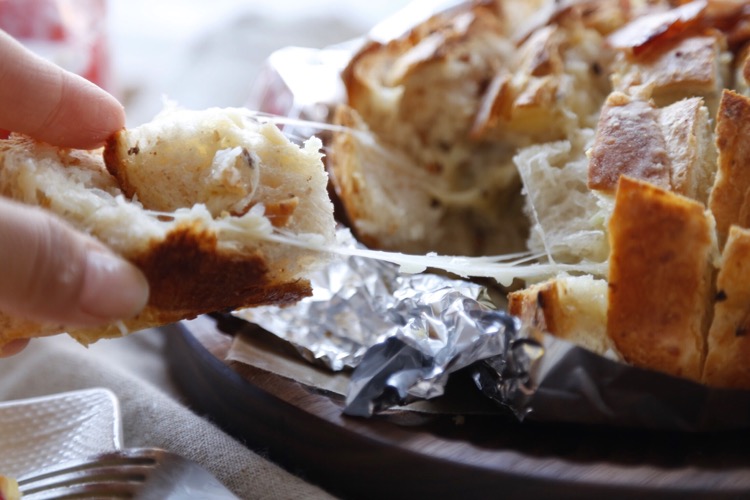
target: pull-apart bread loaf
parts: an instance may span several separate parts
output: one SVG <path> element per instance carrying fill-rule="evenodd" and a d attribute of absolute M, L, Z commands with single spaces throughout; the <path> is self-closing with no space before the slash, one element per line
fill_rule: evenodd
<path fill-rule="evenodd" d="M 137 317 L 102 328 L 81 330 L 61 325 L 39 325 L 0 313 L 0 339 L 3 343 L 13 339 L 67 332 L 84 344 L 126 332 L 163 324 L 209 312 L 266 304 L 290 304 L 311 293 L 306 274 L 324 259 L 320 253 L 273 241 L 274 233 L 316 239 L 324 245 L 333 242 L 335 228 L 319 140 L 313 137 L 300 147 L 290 142 L 275 125 L 258 123 L 245 109 L 182 110 L 170 107 L 148 124 L 116 133 L 103 150 L 89 151 L 60 149 L 17 135 L 0 143 L 0 193 L 21 202 L 41 206 L 94 237 L 139 267 L 148 279 L 151 294 L 147 306 Z"/>
<path fill-rule="evenodd" d="M 720 387 L 750 388 L 750 373 L 742 356 L 748 349 L 744 333 L 750 311 L 749 285 L 743 273 L 747 244 L 748 210 L 750 151 L 745 145 L 750 119 L 750 99 L 730 89 L 748 89 L 741 79 L 746 57 L 730 21 L 716 14 L 728 15 L 713 2 L 694 2 L 634 21 L 609 37 L 610 44 L 618 50 L 612 72 L 613 90 L 602 107 L 594 138 L 588 151 L 588 187 L 596 198 L 612 200 L 607 206 L 608 274 L 592 279 L 599 286 L 608 285 L 605 325 L 585 332 L 568 330 L 578 326 L 528 323 L 537 329 L 565 338 L 586 337 L 579 344 L 600 353 L 613 353 L 625 362 Z M 522 317 L 546 317 L 574 307 L 586 318 L 577 320 L 582 325 L 601 318 L 601 302 L 590 301 L 585 309 L 578 306 L 593 282 L 585 276 L 557 277 L 511 294 L 511 303 Z M 634 30 L 663 19 L 670 37 L 661 40 Z M 559 294 L 555 304 L 539 299 L 539 291 L 564 286 L 575 293 Z M 748 17 L 742 6 L 721 4 L 722 9 L 733 9 L 737 22 Z M 627 43 L 638 33 L 645 46 Z M 709 21 L 728 31 L 707 28 Z"/>
<path fill-rule="evenodd" d="M 345 127 L 334 135 L 328 160 L 333 183 L 356 235 L 370 246 L 406 251 L 491 255 L 521 250 L 548 263 L 565 264 L 567 272 L 529 283 L 509 295 L 509 309 L 534 330 L 548 332 L 624 362 L 714 385 L 750 388 L 750 371 L 744 357 L 750 311 L 744 265 L 750 222 L 750 89 L 750 7 L 747 2 L 582 0 L 556 1 L 476 0 L 438 14 L 389 42 L 372 41 L 359 51 L 342 74 L 348 97 L 336 114 L 336 122 Z M 577 264 L 602 270 L 597 276 L 574 272 Z"/>

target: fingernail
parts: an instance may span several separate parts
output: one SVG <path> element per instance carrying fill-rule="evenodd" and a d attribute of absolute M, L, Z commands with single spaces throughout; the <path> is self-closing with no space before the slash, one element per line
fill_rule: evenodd
<path fill-rule="evenodd" d="M 5 344 L 0 347 L 0 358 L 13 356 L 17 354 L 23 350 L 29 344 L 29 339 L 17 339 L 9 342 Z"/>
<path fill-rule="evenodd" d="M 143 309 L 148 300 L 148 284 L 144 276 L 136 267 L 124 260 L 114 255 L 99 251 L 90 251 L 87 256 L 85 277 L 81 300 L 81 309 L 89 315 L 106 320 L 126 319 L 134 316 Z"/>

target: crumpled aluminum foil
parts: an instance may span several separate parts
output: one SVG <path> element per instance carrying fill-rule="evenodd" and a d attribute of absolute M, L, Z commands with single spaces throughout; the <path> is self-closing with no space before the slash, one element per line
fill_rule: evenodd
<path fill-rule="evenodd" d="M 310 277 L 314 295 L 290 307 L 259 307 L 233 312 L 235 316 L 258 325 L 295 346 L 305 359 L 334 371 L 354 368 L 348 393 L 346 413 L 365 417 L 393 406 L 441 395 L 450 374 L 481 360 L 504 354 L 508 341 L 518 333 L 519 321 L 494 308 L 485 287 L 467 281 L 457 280 L 434 274 L 401 275 L 396 265 L 356 256 L 336 258 Z M 338 239 L 357 244 L 346 229 L 345 236 Z"/>
<path fill-rule="evenodd" d="M 236 311 L 233 315 L 256 324 L 294 345 L 306 360 L 334 371 L 352 370 L 344 413 L 366 417 L 395 407 L 441 396 L 452 373 L 468 368 L 479 393 L 523 419 L 545 422 L 604 425 L 648 429 L 691 431 L 737 430 L 750 428 L 750 391 L 714 389 L 688 380 L 634 367 L 599 355 L 560 339 L 523 328 L 518 320 L 493 307 L 485 288 L 477 284 L 433 274 L 403 275 L 395 265 L 360 257 L 337 257 L 311 277 L 314 295 L 289 308 L 263 307 Z M 351 245 L 357 244 L 345 229 L 341 231 Z"/>

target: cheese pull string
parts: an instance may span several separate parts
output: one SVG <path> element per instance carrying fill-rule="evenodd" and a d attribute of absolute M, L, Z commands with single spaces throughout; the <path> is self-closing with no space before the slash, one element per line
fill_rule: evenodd
<path fill-rule="evenodd" d="M 339 243 L 334 245 L 328 244 L 315 235 L 294 235 L 278 231 L 264 236 L 269 241 L 299 247 L 314 251 L 344 256 L 354 256 L 386 262 L 399 266 L 400 272 L 407 274 L 423 273 L 429 269 L 440 270 L 464 278 L 490 278 L 505 286 L 510 286 L 515 279 L 521 279 L 529 281 L 536 281 L 562 274 L 588 274 L 596 276 L 606 276 L 608 267 L 607 262 L 585 262 L 570 264 L 543 261 L 544 255 L 527 252 L 514 253 L 494 256 L 458 256 L 440 255 L 435 253 L 413 254 L 376 250 L 343 244 L 341 235 L 348 233 L 348 230 L 339 230 Z"/>

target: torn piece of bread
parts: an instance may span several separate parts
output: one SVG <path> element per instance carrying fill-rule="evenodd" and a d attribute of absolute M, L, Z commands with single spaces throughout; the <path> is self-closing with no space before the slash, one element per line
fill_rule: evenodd
<path fill-rule="evenodd" d="M 141 314 L 119 325 L 82 330 L 60 325 L 38 325 L 0 313 L 0 342 L 67 331 L 84 344 L 106 337 L 122 335 L 121 329 L 135 330 L 171 322 L 209 312 L 263 304 L 290 304 L 311 293 L 306 274 L 323 260 L 321 254 L 270 240 L 275 231 L 303 238 L 314 237 L 324 244 L 334 241 L 335 224 L 320 152 L 321 142 L 313 137 L 302 148 L 287 140 L 275 125 L 258 123 L 245 109 L 210 109 L 203 111 L 167 109 L 147 125 L 119 132 L 106 147 L 107 169 L 101 151 L 63 150 L 18 135 L 0 144 L 0 194 L 28 204 L 38 205 L 62 217 L 74 227 L 93 236 L 141 269 L 150 283 L 150 300 Z"/>
<path fill-rule="evenodd" d="M 702 376 L 703 383 L 716 387 L 741 388 L 750 387 L 750 315 L 750 239 L 750 230 L 732 226 L 722 255 L 722 263 L 717 278 L 713 318 L 708 335 L 708 350 Z"/>
<path fill-rule="evenodd" d="M 723 94 L 716 121 L 716 143 L 718 150 L 718 168 L 714 185 L 709 198 L 709 206 L 716 220 L 719 244 L 723 246 L 728 236 L 729 228 L 733 225 L 750 228 L 750 141 L 750 98 L 726 89 Z"/>
<path fill-rule="evenodd" d="M 607 334 L 607 299 L 608 289 L 607 280 L 586 276 L 560 276 L 508 294 L 509 303 L 508 308 L 509 313 L 520 318 L 525 325 L 529 325 L 536 331 L 549 333 L 564 340 L 571 342 L 601 355 L 613 352 L 613 346 Z"/>
<path fill-rule="evenodd" d="M 626 361 L 635 365 L 699 381 L 705 353 L 705 333 L 708 329 L 714 296 L 713 285 L 713 263 L 717 253 L 713 220 L 700 203 L 639 180 L 622 177 L 617 190 L 615 206 L 610 223 L 609 303 L 607 318 L 607 332 L 617 350 Z"/>
<path fill-rule="evenodd" d="M 605 262 L 609 254 L 606 227 L 612 204 L 605 195 L 589 189 L 587 183 L 589 162 L 585 154 L 593 140 L 593 130 L 583 129 L 568 140 L 536 145 L 521 149 L 514 158 L 518 170 L 524 186 L 526 203 L 524 210 L 531 224 L 527 246 L 534 254 L 547 255 L 551 261 L 573 263 L 585 260 L 596 262 Z"/>

